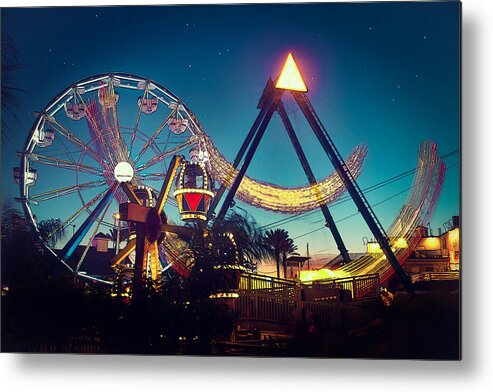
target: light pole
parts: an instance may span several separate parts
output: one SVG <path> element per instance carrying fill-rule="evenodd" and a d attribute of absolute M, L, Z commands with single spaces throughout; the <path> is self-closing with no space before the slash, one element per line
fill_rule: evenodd
<path fill-rule="evenodd" d="M 120 215 L 118 212 L 113 214 L 114 221 L 115 223 L 115 227 L 117 231 L 117 235 L 115 247 L 115 254 L 118 254 L 119 250 L 120 242 L 120 230 L 121 224 Z"/>

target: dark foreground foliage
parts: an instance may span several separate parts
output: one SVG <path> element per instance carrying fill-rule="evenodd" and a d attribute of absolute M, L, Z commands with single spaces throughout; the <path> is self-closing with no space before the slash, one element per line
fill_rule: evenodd
<path fill-rule="evenodd" d="M 28 288 L 16 286 L 3 292 L 2 301 L 2 351 L 13 352 L 83 352 L 161 354 L 213 354 L 214 342 L 229 338 L 234 322 L 233 314 L 209 298 L 197 298 L 190 300 L 187 295 L 174 296 L 167 291 L 149 294 L 137 304 L 121 297 L 111 297 L 109 292 L 93 288 L 84 284 L 74 284 L 73 279 L 50 278 Z"/>
<path fill-rule="evenodd" d="M 227 262 L 232 251 L 227 242 L 220 242 L 205 252 L 202 243 L 196 244 L 196 263 L 189 280 L 173 279 L 158 289 L 147 291 L 137 303 L 122 295 L 113 296 L 107 288 L 81 282 L 60 271 L 58 262 L 38 246 L 30 231 L 12 214 L 13 219 L 2 220 L 2 323 L 1 348 L 3 352 L 131 353 L 164 355 L 191 354 L 195 355 L 232 354 L 224 351 L 224 342 L 229 340 L 236 321 L 235 315 L 217 300 L 208 298 L 218 288 L 228 286 L 228 282 L 222 281 L 211 259 Z M 294 338 L 285 342 L 274 341 L 267 345 L 262 345 L 245 354 L 253 355 L 311 357 L 438 359 L 460 359 L 460 307 L 458 290 L 441 287 L 439 291 L 420 294 L 413 298 L 398 294 L 391 307 L 384 307 L 381 302 L 352 304 L 345 310 L 342 334 L 328 334 L 318 327 L 312 333 L 307 325 L 300 327 Z"/>
<path fill-rule="evenodd" d="M 358 304 L 353 306 L 345 313 L 345 333 L 338 336 L 306 336 L 290 345 L 286 355 L 293 356 L 329 357 L 348 358 L 457 360 L 460 356 L 460 315 L 459 290 L 451 292 L 447 291 L 426 293 L 410 297 L 404 294 L 397 296 L 391 307 L 385 307 L 379 302 Z"/>
<path fill-rule="evenodd" d="M 187 282 L 175 280 L 157 290 L 149 289 L 138 303 L 133 303 L 128 296 L 113 296 L 107 287 L 84 283 L 61 270 L 59 264 L 50 253 L 44 251 L 17 213 L 13 212 L 2 216 L 2 325 L 1 348 L 3 352 L 74 352 L 107 353 L 174 354 L 213 354 L 215 342 L 229 338 L 234 322 L 233 314 L 225 307 L 209 298 L 208 283 L 203 281 L 211 278 L 208 270 L 195 269 L 192 279 Z"/>

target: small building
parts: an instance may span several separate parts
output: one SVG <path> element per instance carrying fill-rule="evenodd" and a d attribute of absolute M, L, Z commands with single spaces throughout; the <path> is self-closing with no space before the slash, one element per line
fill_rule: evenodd
<path fill-rule="evenodd" d="M 97 252 L 104 252 L 104 253 L 108 252 L 109 242 L 110 240 L 111 242 L 111 236 L 108 235 L 101 232 L 100 232 L 93 237 L 92 243 L 92 247 L 96 248 Z"/>
<path fill-rule="evenodd" d="M 310 260 L 312 258 L 303 256 L 291 255 L 293 256 L 289 256 L 286 260 L 287 274 L 286 279 L 293 279 L 298 278 L 305 262 Z"/>
<path fill-rule="evenodd" d="M 439 232 L 438 236 L 431 235 L 427 227 L 422 226 L 417 229 L 421 231 L 421 239 L 418 244 L 403 265 L 406 272 L 410 275 L 429 272 L 442 272 L 459 271 L 460 265 L 459 216 L 454 216 L 449 230 L 443 233 Z"/>

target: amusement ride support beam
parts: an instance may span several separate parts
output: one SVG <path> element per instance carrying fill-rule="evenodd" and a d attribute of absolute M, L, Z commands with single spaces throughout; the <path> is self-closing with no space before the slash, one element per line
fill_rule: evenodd
<path fill-rule="evenodd" d="M 389 261 L 397 276 L 410 294 L 414 295 L 414 291 L 411 280 L 404 270 L 390 247 L 389 240 L 383 227 L 376 216 L 366 198 L 347 167 L 336 147 L 317 115 L 306 94 L 292 91 L 291 92 L 323 148 L 340 177 L 362 216 L 367 224 L 370 230 L 375 237 L 388 261 Z"/>
<path fill-rule="evenodd" d="M 121 203 L 119 212 L 122 217 L 122 219 L 133 223 L 135 228 L 136 238 L 132 245 L 135 245 L 135 257 L 133 283 L 133 293 L 134 303 L 142 298 L 144 284 L 143 280 L 144 260 L 146 256 L 146 237 L 144 232 L 145 218 L 144 216 L 140 221 L 135 221 L 128 219 L 122 209 L 125 205 Z M 121 187 L 129 199 L 129 205 L 136 205 L 143 207 L 142 211 L 147 210 L 146 212 L 150 209 L 142 206 L 142 202 L 134 193 L 130 183 L 126 182 L 121 182 Z M 131 246 L 132 241 L 130 241 L 126 248 L 120 252 L 114 259 L 118 259 L 121 254 L 129 254 L 128 250 Z"/>
<path fill-rule="evenodd" d="M 234 175 L 234 172 L 240 163 L 258 128 L 268 109 L 268 104 L 262 104 L 260 111 L 251 128 L 238 152 L 234 161 L 232 165 L 233 169 L 231 176 Z M 215 195 L 211 202 L 208 213 L 208 219 L 212 218 L 215 210 L 227 187 L 226 184 L 223 183 Z M 264 94 L 270 94 L 273 86 L 272 80 L 269 80 L 264 90 Z"/>
<path fill-rule="evenodd" d="M 247 154 L 239 171 L 226 197 L 215 221 L 213 227 L 219 227 L 222 223 L 227 212 L 233 200 L 237 190 L 243 178 L 264 133 L 275 111 L 276 111 L 284 90 L 273 89 L 267 93 L 270 94 L 263 103 L 262 108 L 269 107 L 262 121 L 248 150 Z M 268 83 L 272 83 L 270 79 Z"/>
<path fill-rule="evenodd" d="M 136 237 L 135 260 L 134 266 L 133 289 L 133 297 L 136 302 L 140 300 L 144 285 L 143 278 L 143 272 L 144 260 L 146 256 L 145 248 L 146 243 L 146 239 L 144 233 L 144 224 L 140 223 L 135 224 L 136 230 Z"/>
<path fill-rule="evenodd" d="M 318 185 L 313 172 L 311 168 L 290 120 L 281 100 L 277 110 L 283 122 L 289 137 L 299 159 L 310 185 L 316 189 Z M 321 203 L 320 207 L 326 221 L 326 225 L 330 230 L 342 257 L 345 264 L 351 261 L 346 247 L 328 207 L 326 203 Z"/>
<path fill-rule="evenodd" d="M 67 243 L 62 250 L 61 257 L 66 263 L 70 257 L 74 252 L 89 230 L 91 226 L 105 207 L 110 200 L 117 183 L 115 182 L 106 193 L 101 200 L 90 214 L 89 216 L 82 224 L 76 232 L 70 239 Z"/>
<path fill-rule="evenodd" d="M 171 188 L 173 180 L 179 167 L 184 160 L 183 156 L 179 155 L 175 155 L 172 159 L 170 163 L 159 195 L 157 201 L 156 206 L 156 210 L 159 216 L 162 211 L 167 200 L 169 192 Z"/>
<path fill-rule="evenodd" d="M 175 155 L 171 160 L 156 203 L 156 207 L 145 207 L 133 190 L 132 184 L 128 182 L 123 182 L 120 184 L 123 190 L 129 199 L 129 203 L 124 203 L 120 204 L 120 219 L 129 222 L 135 225 L 136 233 L 136 238 L 129 241 L 125 248 L 112 258 L 110 266 L 115 267 L 119 264 L 134 250 L 136 251 L 134 265 L 133 294 L 138 302 L 142 297 L 144 285 L 144 272 L 147 271 L 147 252 L 151 252 L 151 267 L 157 275 L 156 260 L 152 260 L 156 253 L 157 241 L 157 235 L 161 229 L 161 225 L 168 226 L 165 222 L 161 222 L 156 229 L 153 225 L 153 216 L 159 221 L 167 199 L 174 178 L 178 169 L 184 160 L 183 156 L 179 155 Z M 157 279 L 156 275 L 152 274 L 153 279 Z M 172 228 L 176 226 L 169 226 Z"/>

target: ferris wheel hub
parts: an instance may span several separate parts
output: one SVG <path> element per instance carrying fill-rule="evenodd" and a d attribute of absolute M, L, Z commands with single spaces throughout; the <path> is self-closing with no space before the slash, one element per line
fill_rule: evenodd
<path fill-rule="evenodd" d="M 134 174 L 134 170 L 131 164 L 125 161 L 123 161 L 118 163 L 115 167 L 114 171 L 114 175 L 115 179 L 119 182 L 130 182 L 133 178 Z"/>

